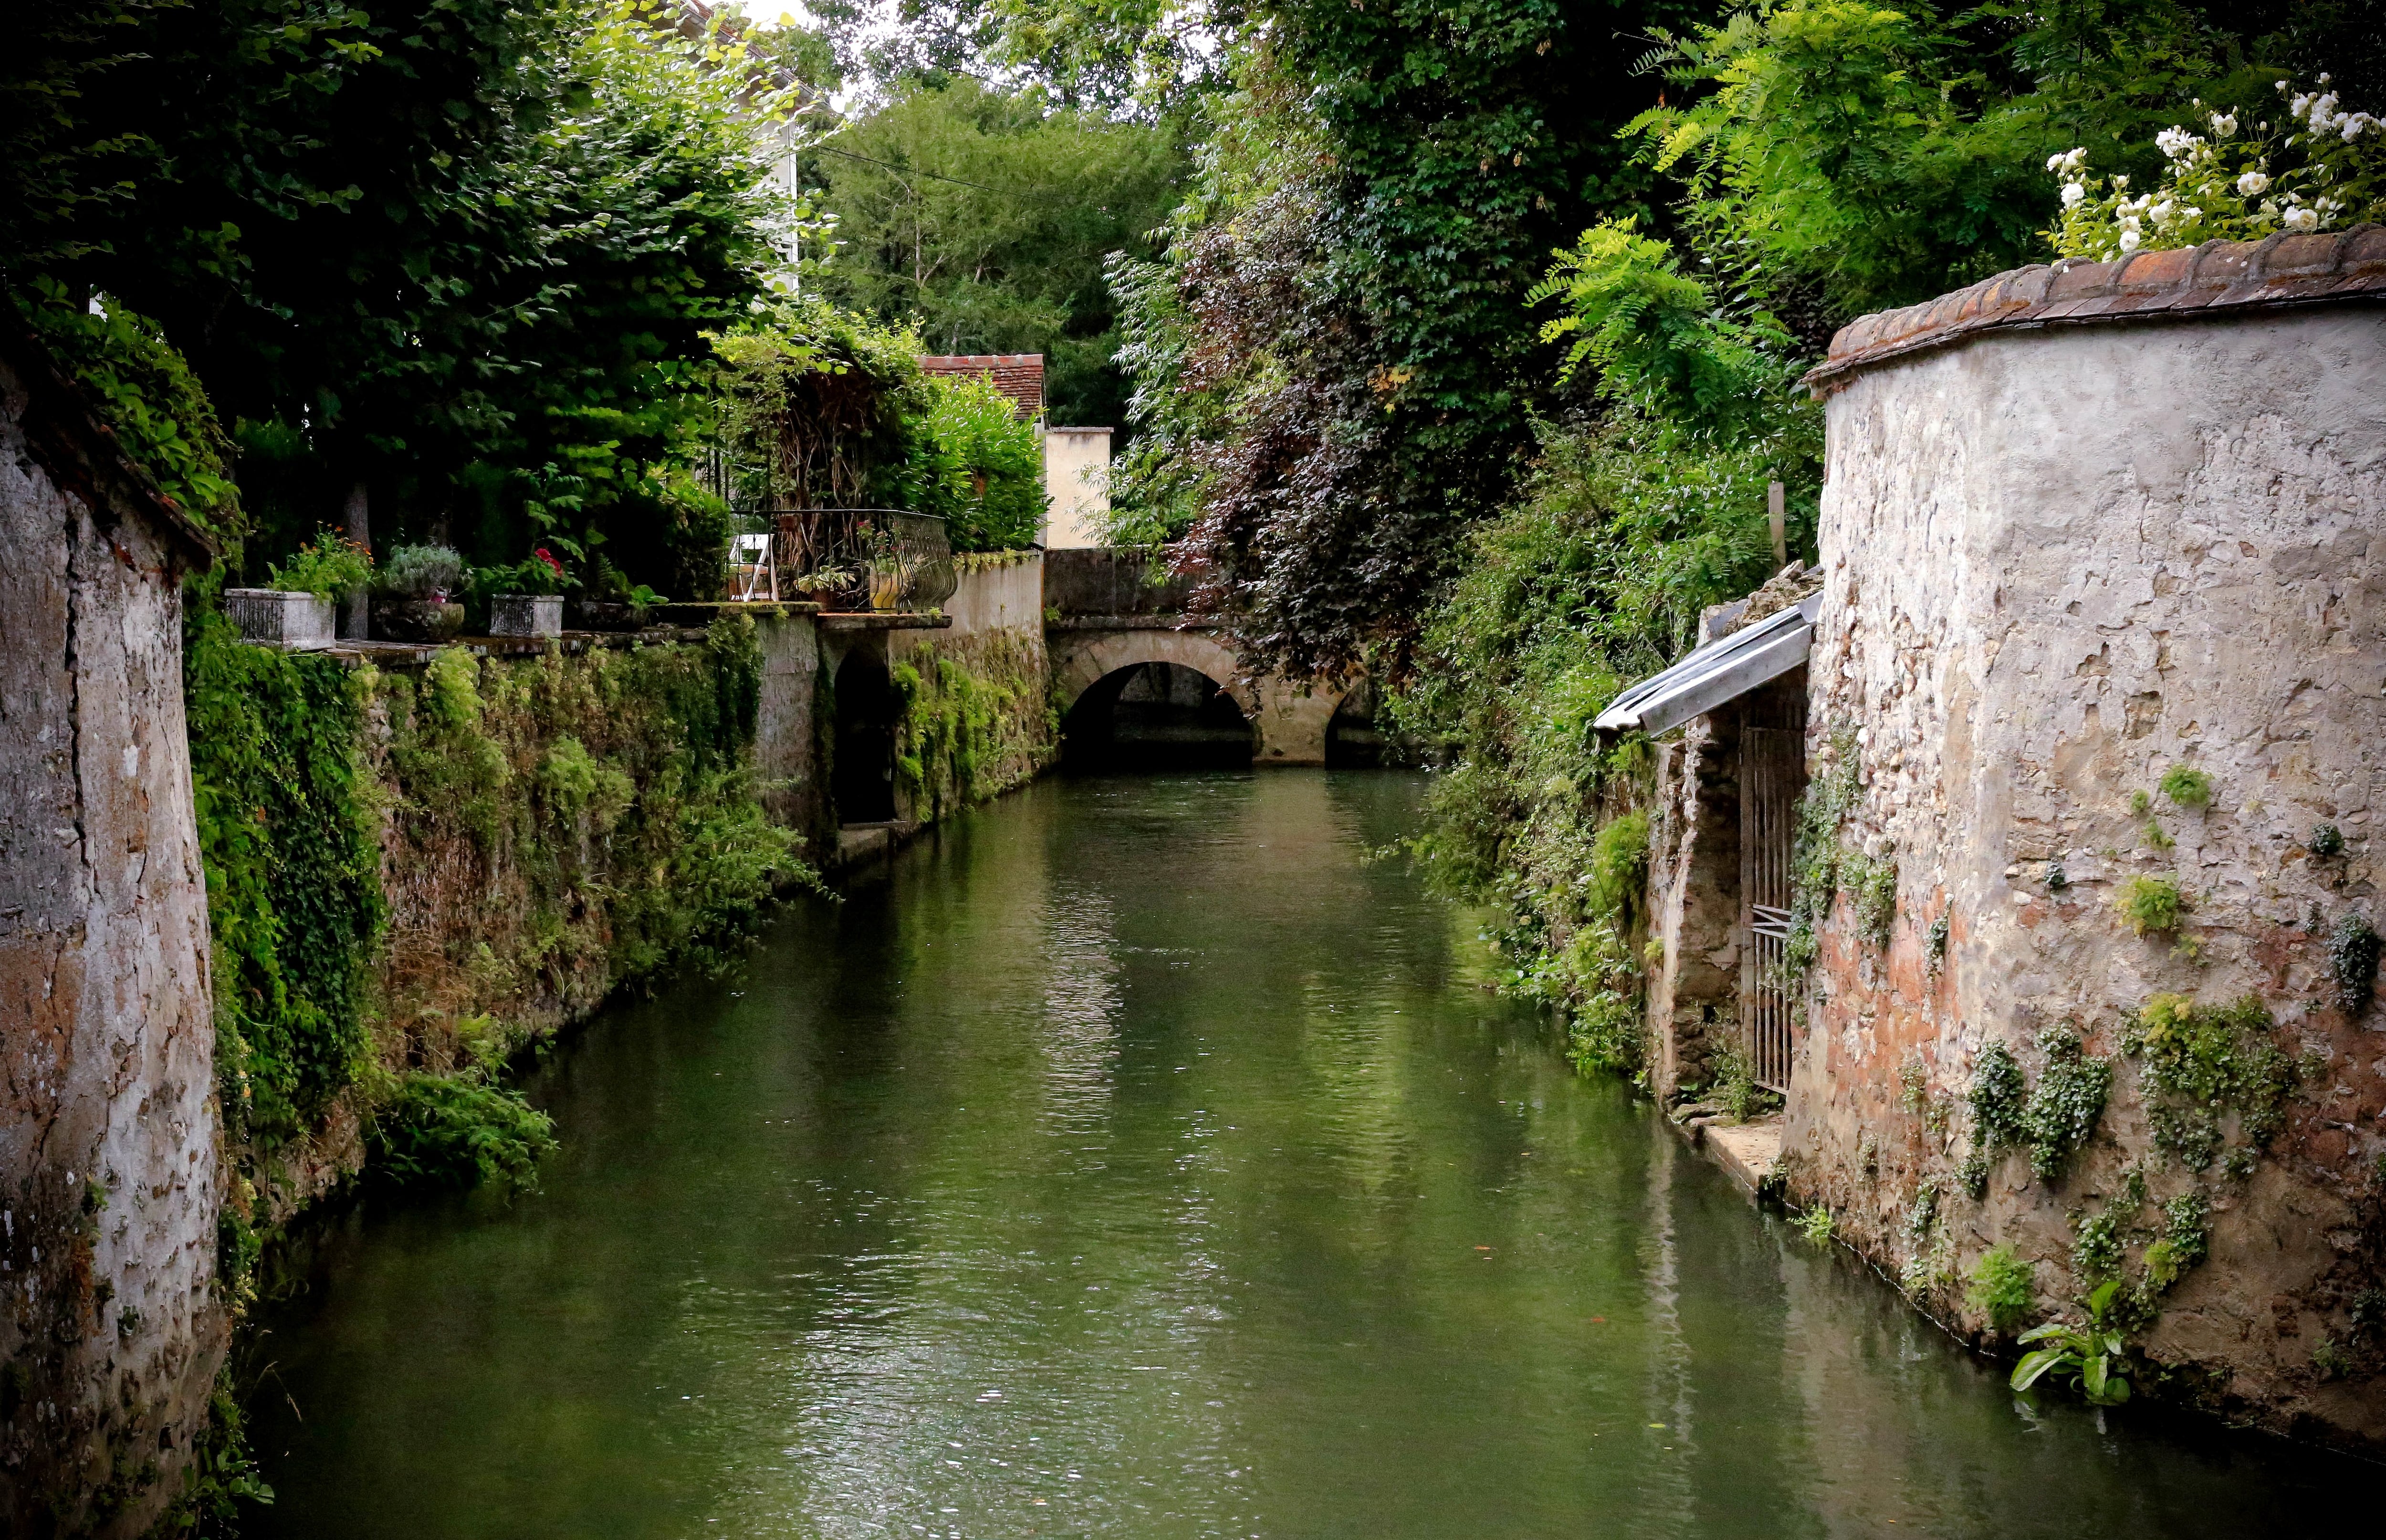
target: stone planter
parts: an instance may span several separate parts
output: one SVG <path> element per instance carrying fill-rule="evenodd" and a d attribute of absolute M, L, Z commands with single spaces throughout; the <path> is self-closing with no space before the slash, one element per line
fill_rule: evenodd
<path fill-rule="evenodd" d="M 222 595 L 225 609 L 245 641 L 294 647 L 319 647 L 331 645 L 335 639 L 333 601 L 309 594 L 267 589 L 226 589 Z"/>
<path fill-rule="evenodd" d="M 375 598 L 370 607 L 370 623 L 373 635 L 378 638 L 429 644 L 443 644 L 454 638 L 461 630 L 466 617 L 463 607 L 457 603 L 396 597 Z"/>
<path fill-rule="evenodd" d="M 560 635 L 563 600 L 560 595 L 504 595 L 491 598 L 490 632 L 495 636 L 550 637 Z"/>

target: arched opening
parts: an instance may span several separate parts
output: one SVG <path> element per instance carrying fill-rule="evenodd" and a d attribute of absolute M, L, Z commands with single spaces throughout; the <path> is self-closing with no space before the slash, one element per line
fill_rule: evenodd
<path fill-rule="evenodd" d="M 1184 665 L 1148 661 L 1115 670 L 1087 687 L 1068 712 L 1062 726 L 1062 762 L 1071 769 L 1104 770 L 1246 768 L 1253 761 L 1254 728 L 1232 695 L 1208 675 Z"/>
<path fill-rule="evenodd" d="M 894 820 L 894 744 L 898 705 L 885 659 L 859 648 L 848 656 L 835 672 L 832 790 L 837 820 L 843 825 L 879 823 Z"/>
<path fill-rule="evenodd" d="M 1329 768 L 1374 768 L 1393 762 L 1388 743 L 1377 723 L 1372 681 L 1363 678 L 1356 682 L 1337 705 L 1325 731 L 1325 761 Z"/>

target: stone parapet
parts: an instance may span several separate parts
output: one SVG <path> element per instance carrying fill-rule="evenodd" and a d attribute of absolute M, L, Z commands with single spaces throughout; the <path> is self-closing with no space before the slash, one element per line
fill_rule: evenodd
<path fill-rule="evenodd" d="M 2258 243 L 2210 242 L 2193 248 L 2136 253 L 2108 264 L 2066 260 L 2009 271 L 1924 304 L 1863 316 L 1835 335 L 1827 358 L 1802 380 L 1817 395 L 1835 392 L 1860 369 L 1918 353 L 1959 344 L 1983 333 L 2083 323 L 2386 299 L 2386 226 L 2366 224 L 2341 233 L 2279 234 Z"/>

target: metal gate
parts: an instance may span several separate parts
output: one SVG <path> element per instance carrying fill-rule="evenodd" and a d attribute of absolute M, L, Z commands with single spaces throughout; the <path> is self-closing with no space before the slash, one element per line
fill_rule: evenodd
<path fill-rule="evenodd" d="M 1755 1083 L 1768 1090 L 1787 1095 L 1794 1046 L 1794 1021 L 1785 956 L 1792 921 L 1793 847 L 1797 808 L 1804 785 L 1802 729 L 1742 726 L 1739 744 L 1740 777 L 1741 1010 L 1744 1042 Z"/>

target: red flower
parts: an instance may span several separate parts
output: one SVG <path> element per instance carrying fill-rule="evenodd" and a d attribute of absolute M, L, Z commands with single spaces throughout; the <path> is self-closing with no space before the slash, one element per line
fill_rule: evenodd
<path fill-rule="evenodd" d="M 534 555 L 547 565 L 557 578 L 561 579 L 564 575 L 564 570 L 559 562 L 545 546 L 534 548 Z"/>

